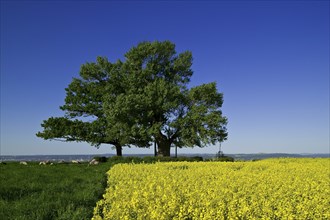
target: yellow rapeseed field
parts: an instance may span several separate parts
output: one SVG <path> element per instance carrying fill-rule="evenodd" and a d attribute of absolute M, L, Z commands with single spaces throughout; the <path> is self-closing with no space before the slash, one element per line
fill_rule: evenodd
<path fill-rule="evenodd" d="M 94 212 L 93 220 L 104 219 L 125 219 L 129 220 L 136 219 L 146 220 L 151 219 L 159 220 L 186 219 L 207 219 L 211 220 L 234 219 L 330 219 L 330 159 L 289 159 L 270 159 L 253 162 L 236 162 L 232 163 L 216 162 L 178 162 L 147 164 L 120 164 L 115 166 L 108 171 L 108 187 L 103 199 L 98 202 Z"/>

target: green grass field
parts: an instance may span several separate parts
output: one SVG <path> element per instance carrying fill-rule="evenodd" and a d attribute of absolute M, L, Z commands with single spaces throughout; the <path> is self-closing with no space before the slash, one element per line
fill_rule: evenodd
<path fill-rule="evenodd" d="M 0 163 L 0 219 L 4 220 L 8 219 L 12 220 L 17 219 L 45 219 L 49 220 L 54 219 L 91 219 L 96 202 L 101 198 L 106 186 L 106 171 L 108 171 L 112 164 L 111 162 L 103 163 L 96 166 L 90 166 L 86 163 L 80 164 L 70 164 L 38 165 L 38 163 L 28 163 L 27 167 L 16 162 L 11 162 L 4 165 Z"/>

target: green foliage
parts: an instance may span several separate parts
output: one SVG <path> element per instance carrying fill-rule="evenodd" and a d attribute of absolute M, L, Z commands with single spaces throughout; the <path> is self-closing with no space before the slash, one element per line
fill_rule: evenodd
<path fill-rule="evenodd" d="M 225 157 L 217 158 L 217 161 L 232 162 L 234 162 L 234 158 L 229 156 L 223 156 Z"/>
<path fill-rule="evenodd" d="M 35 162 L 28 162 L 27 166 L 20 165 L 16 162 L 10 162 L 5 165 L 0 165 L 0 217 L 2 220 L 21 219 L 33 219 L 37 220 L 45 219 L 49 220 L 56 219 L 91 219 L 94 206 L 101 197 L 106 186 L 106 178 L 105 173 L 111 167 L 111 163 L 103 163 L 96 166 L 90 166 L 86 163 L 80 164 L 58 164 L 42 166 Z"/>
<path fill-rule="evenodd" d="M 93 157 L 93 159 L 99 162 L 103 163 L 108 161 L 108 158 L 103 156 L 99 157 L 101 156 L 97 156 Z"/>
<path fill-rule="evenodd" d="M 179 147 L 192 147 L 196 146 L 203 147 L 226 139 L 227 135 L 226 129 L 227 119 L 223 116 L 220 109 L 223 102 L 223 98 L 222 94 L 217 92 L 216 83 L 210 83 L 188 89 L 188 84 L 193 73 L 191 69 L 192 63 L 192 56 L 191 52 L 187 51 L 177 54 L 175 50 L 175 45 L 168 41 L 162 42 L 144 42 L 133 48 L 125 55 L 126 61 L 122 63 L 123 77 L 126 87 L 125 92 L 119 95 L 115 99 L 110 93 L 104 105 L 105 112 L 108 120 L 114 122 L 114 126 L 108 128 L 108 135 L 113 136 L 124 133 L 134 139 L 150 143 L 156 140 L 158 147 L 158 155 L 163 156 L 169 156 L 171 145 L 175 145 Z"/>
<path fill-rule="evenodd" d="M 98 57 L 96 63 L 87 63 L 82 65 L 79 78 L 74 78 L 66 89 L 66 93 L 65 104 L 59 108 L 65 112 L 65 117 L 52 117 L 44 121 L 41 125 L 45 130 L 36 134 L 36 135 L 41 138 L 53 140 L 85 142 L 97 147 L 101 144 L 110 144 L 115 146 L 117 151 L 117 155 L 121 156 L 122 145 L 128 144 L 126 139 L 117 137 L 108 136 L 106 132 L 107 127 L 112 125 L 111 121 L 106 120 L 103 109 L 104 95 L 110 92 L 114 96 L 120 92 L 120 90 L 107 90 L 109 81 L 116 72 L 117 65 L 110 63 L 106 58 Z"/>
<path fill-rule="evenodd" d="M 213 158 L 207 161 L 212 161 L 227 162 L 233 162 L 236 160 L 232 157 L 228 156 L 220 156 L 222 157 Z"/>
<path fill-rule="evenodd" d="M 227 136 L 225 125 L 227 124 L 227 119 L 222 116 L 222 112 L 220 108 L 223 102 L 223 95 L 217 92 L 216 85 L 215 81 L 214 83 L 204 84 L 190 89 L 187 95 L 187 111 L 182 117 L 178 119 L 177 128 L 180 132 L 180 136 L 178 139 L 179 145 L 184 146 L 188 146 L 192 147 L 195 146 L 204 147 L 210 144 L 214 144 L 226 140 Z"/>
<path fill-rule="evenodd" d="M 185 161 L 190 162 L 199 161 L 203 161 L 203 158 L 198 156 L 192 157 L 183 157 L 185 156 L 177 157 L 155 157 L 151 156 L 141 157 L 131 157 L 133 156 L 127 157 L 119 157 L 116 156 L 108 158 L 108 161 L 114 164 L 121 163 L 147 163 L 166 162 L 170 162 Z"/>
<path fill-rule="evenodd" d="M 174 44 L 169 41 L 156 42 L 142 42 L 128 51 L 125 55 L 125 60 L 112 63 L 105 58 L 98 57 L 96 62 L 82 65 L 79 78 L 74 78 L 66 90 L 65 104 L 59 108 L 66 112 L 64 117 L 50 118 L 42 123 L 44 131 L 37 133 L 37 136 L 46 139 L 59 139 L 65 141 L 82 141 L 87 142 L 97 147 L 101 144 L 112 144 L 117 148 L 117 156 L 121 156 L 121 147 L 133 145 L 139 147 L 150 147 L 152 142 L 158 143 L 158 156 L 170 156 L 170 150 L 172 145 L 179 147 L 202 147 L 226 140 L 227 136 L 226 125 L 228 120 L 222 114 L 223 95 L 217 91 L 216 82 L 201 85 L 189 89 L 188 84 L 193 73 L 192 68 L 192 53 L 187 51 L 177 54 Z"/>

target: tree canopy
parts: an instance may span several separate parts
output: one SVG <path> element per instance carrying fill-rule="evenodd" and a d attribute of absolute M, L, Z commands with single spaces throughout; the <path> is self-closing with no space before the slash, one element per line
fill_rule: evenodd
<path fill-rule="evenodd" d="M 122 147 L 126 145 L 127 146 L 132 143 L 140 147 L 147 146 L 148 142 L 144 143 L 134 142 L 134 140 L 127 140 L 127 138 L 118 136 L 114 137 L 108 135 L 107 132 L 113 125 L 108 119 L 107 121 L 103 107 L 105 99 L 105 95 L 111 93 L 115 96 L 121 93 L 120 86 L 120 80 L 116 79 L 118 68 L 120 62 L 113 64 L 109 62 L 106 58 L 98 57 L 96 62 L 88 63 L 81 66 L 79 78 L 74 78 L 66 89 L 66 93 L 65 104 L 59 108 L 65 112 L 65 116 L 61 117 L 52 117 L 44 121 L 41 125 L 44 129 L 43 131 L 36 134 L 39 137 L 46 139 L 66 141 L 86 142 L 98 148 L 102 144 L 108 144 L 113 145 L 116 149 L 117 156 L 122 156 Z M 116 80 L 119 82 L 113 87 L 107 86 L 112 80 Z"/>
<path fill-rule="evenodd" d="M 66 112 L 64 117 L 50 118 L 41 124 L 45 131 L 37 133 L 37 136 L 47 139 L 60 139 L 66 141 L 84 141 L 98 147 L 102 143 L 116 146 L 118 156 L 121 155 L 122 146 L 150 147 L 152 142 L 156 142 L 158 146 L 158 154 L 164 156 L 170 156 L 171 146 L 184 147 L 202 147 L 224 141 L 227 137 L 226 127 L 227 119 L 222 114 L 221 109 L 223 101 L 223 95 L 217 91 L 215 82 L 187 88 L 193 73 L 191 69 L 192 63 L 192 54 L 188 51 L 177 54 L 175 50 L 175 45 L 168 41 L 143 42 L 134 47 L 125 54 L 125 60 L 111 63 L 104 57 L 98 57 L 96 63 L 87 63 L 81 66 L 80 78 L 74 78 L 66 90 L 65 104 L 59 108 Z"/>

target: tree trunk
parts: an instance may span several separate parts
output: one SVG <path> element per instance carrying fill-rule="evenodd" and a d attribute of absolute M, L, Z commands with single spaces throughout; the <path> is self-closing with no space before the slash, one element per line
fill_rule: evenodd
<path fill-rule="evenodd" d="M 117 156 L 122 156 L 122 146 L 119 144 L 115 144 L 116 152 Z"/>
<path fill-rule="evenodd" d="M 154 143 L 154 156 L 156 157 L 157 156 L 157 152 L 156 141 Z"/>
<path fill-rule="evenodd" d="M 158 156 L 163 157 L 169 157 L 170 155 L 170 151 L 171 143 L 167 140 L 158 140 L 157 144 L 158 146 Z"/>

